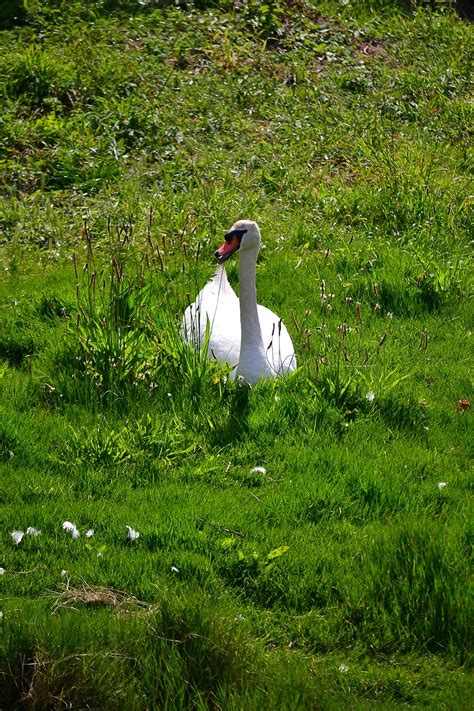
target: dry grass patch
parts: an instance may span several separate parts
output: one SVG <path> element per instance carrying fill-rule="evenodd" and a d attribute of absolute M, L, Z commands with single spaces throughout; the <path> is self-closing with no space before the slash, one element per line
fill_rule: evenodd
<path fill-rule="evenodd" d="M 73 609 L 77 610 L 80 606 L 104 606 L 127 611 L 133 609 L 150 610 L 150 605 L 127 593 L 103 586 L 90 585 L 84 581 L 80 587 L 70 586 L 68 582 L 64 583 L 52 606 L 52 611 L 54 615 L 63 609 Z"/>

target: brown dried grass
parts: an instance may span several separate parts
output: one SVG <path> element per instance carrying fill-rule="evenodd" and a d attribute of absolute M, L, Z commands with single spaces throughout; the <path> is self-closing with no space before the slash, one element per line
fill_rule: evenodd
<path fill-rule="evenodd" d="M 52 606 L 52 611 L 54 615 L 62 609 L 73 609 L 77 610 L 80 606 L 105 606 L 114 608 L 118 610 L 150 609 L 150 605 L 127 593 L 103 586 L 89 585 L 86 581 L 82 581 L 80 586 L 72 586 L 67 582 L 64 583 L 59 594 L 55 593 L 56 598 Z"/>

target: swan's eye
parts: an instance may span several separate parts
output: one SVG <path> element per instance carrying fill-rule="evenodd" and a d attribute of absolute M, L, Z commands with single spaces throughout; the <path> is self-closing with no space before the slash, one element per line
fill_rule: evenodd
<path fill-rule="evenodd" d="M 238 241 L 240 245 L 240 243 L 244 235 L 244 234 L 248 231 L 244 229 L 244 230 L 235 229 L 233 230 L 229 230 L 229 231 L 225 233 L 224 237 L 226 242 L 229 243 L 236 237 Z"/>

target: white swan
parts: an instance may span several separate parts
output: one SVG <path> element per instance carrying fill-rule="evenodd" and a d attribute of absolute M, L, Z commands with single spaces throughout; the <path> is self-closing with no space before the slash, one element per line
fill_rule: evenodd
<path fill-rule="evenodd" d="M 250 385 L 261 378 L 282 376 L 296 369 L 296 359 L 290 335 L 279 317 L 267 308 L 256 303 L 256 262 L 261 243 L 261 235 L 257 224 L 249 220 L 239 220 L 225 235 L 225 243 L 214 253 L 218 258 L 219 267 L 213 277 L 198 294 L 196 301 L 186 309 L 183 319 L 181 334 L 185 341 L 198 348 L 202 347 L 206 340 L 207 323 L 209 330 L 208 357 L 231 365 L 231 378 L 241 377 Z M 229 284 L 223 262 L 239 249 L 239 273 L 240 299 Z"/>

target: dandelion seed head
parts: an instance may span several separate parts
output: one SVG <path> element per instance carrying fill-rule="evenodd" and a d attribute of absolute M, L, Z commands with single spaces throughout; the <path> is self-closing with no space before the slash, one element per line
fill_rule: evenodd
<path fill-rule="evenodd" d="M 374 401 L 375 397 L 375 393 L 371 391 L 369 391 L 366 395 L 366 400 L 371 403 L 372 402 Z"/>

